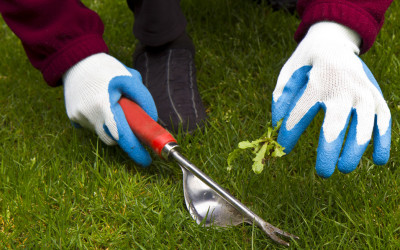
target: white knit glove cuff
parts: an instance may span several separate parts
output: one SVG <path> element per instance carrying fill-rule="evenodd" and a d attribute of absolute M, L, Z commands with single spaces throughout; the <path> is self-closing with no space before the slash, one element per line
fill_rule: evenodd
<path fill-rule="evenodd" d="M 361 42 L 361 37 L 358 33 L 351 29 L 345 26 L 335 22 L 323 21 L 324 22 L 319 22 L 311 26 L 306 36 L 308 39 L 312 40 L 317 43 L 322 42 L 326 44 L 332 44 L 336 46 L 341 45 L 348 47 L 354 51 L 358 55 L 360 51 L 359 46 L 360 48 Z"/>

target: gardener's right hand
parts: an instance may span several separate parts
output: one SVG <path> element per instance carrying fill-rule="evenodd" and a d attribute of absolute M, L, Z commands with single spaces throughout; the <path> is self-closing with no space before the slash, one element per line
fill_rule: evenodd
<path fill-rule="evenodd" d="M 113 57 L 103 53 L 99 53 L 88 57 L 84 59 L 69 69 L 63 76 L 65 102 L 67 114 L 70 120 L 74 123 L 82 127 L 88 128 L 95 131 L 102 141 L 108 145 L 114 145 L 118 143 L 121 148 L 137 163 L 142 166 L 146 166 L 150 165 L 151 161 L 150 155 L 140 143 L 129 127 L 122 109 L 118 102 L 122 95 L 130 99 L 136 103 L 157 122 L 157 111 L 152 96 L 142 82 L 141 76 L 137 71 L 127 67 L 123 64 Z"/>

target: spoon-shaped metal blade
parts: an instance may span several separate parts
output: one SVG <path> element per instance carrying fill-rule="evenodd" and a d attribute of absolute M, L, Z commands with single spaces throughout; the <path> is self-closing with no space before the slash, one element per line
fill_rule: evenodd
<path fill-rule="evenodd" d="M 190 172 L 181 166 L 183 174 L 183 186 L 185 202 L 188 209 L 193 219 L 199 224 L 207 226 L 214 225 L 224 227 L 237 225 L 246 222 L 250 224 L 253 223 L 245 217 L 234 207 L 219 195 L 219 194 L 204 183 L 198 178 Z"/>

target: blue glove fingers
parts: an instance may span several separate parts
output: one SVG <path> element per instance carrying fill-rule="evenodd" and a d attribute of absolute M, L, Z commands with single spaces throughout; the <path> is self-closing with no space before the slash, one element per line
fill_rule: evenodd
<path fill-rule="evenodd" d="M 133 76 L 119 76 L 112 79 L 109 85 L 109 91 L 111 110 L 117 125 L 119 140 L 118 138 L 118 143 L 123 150 L 138 164 L 145 167 L 151 164 L 151 157 L 144 147 L 142 146 L 137 138 L 133 133 L 128 124 L 122 109 L 118 102 L 122 95 L 122 94 L 135 102 L 149 114 L 154 120 L 158 119 L 156 107 L 152 97 L 150 93 L 144 85 L 142 84 L 140 75 L 137 71 L 127 68 Z"/>
<path fill-rule="evenodd" d="M 353 108 L 352 113 L 353 115 L 349 130 L 347 135 L 345 144 L 338 163 L 338 169 L 343 173 L 349 173 L 355 170 L 360 161 L 362 156 L 366 149 L 369 143 L 368 140 L 365 144 L 359 145 L 357 142 L 357 137 L 356 139 L 357 131 L 357 127 L 358 121 L 356 112 Z"/>
<path fill-rule="evenodd" d="M 150 156 L 146 149 L 143 147 L 137 138 L 133 133 L 129 126 L 128 122 L 126 120 L 125 116 L 121 107 L 119 104 L 115 104 L 112 109 L 117 126 L 119 138 L 118 143 L 123 150 L 138 164 L 144 167 L 146 167 L 150 165 L 152 161 Z"/>
<path fill-rule="evenodd" d="M 377 117 L 375 117 L 374 133 L 373 134 L 374 141 L 373 160 L 375 164 L 379 165 L 383 165 L 387 163 L 389 159 L 390 155 L 391 139 L 391 135 L 392 119 L 390 119 L 389 126 L 385 134 L 381 135 L 380 136 L 379 129 L 377 123 Z"/>
<path fill-rule="evenodd" d="M 291 152 L 301 135 L 309 125 L 315 116 L 318 112 L 322 106 L 318 103 L 315 104 L 315 105 L 311 107 L 308 111 L 303 117 L 292 129 L 288 130 L 286 124 L 290 114 L 286 116 L 279 131 L 277 141 L 280 145 L 284 147 L 284 152 L 287 153 Z M 295 105 L 293 105 L 292 109 L 293 109 Z M 303 94 L 301 93 L 299 96 Z M 297 100 L 296 102 L 293 103 L 297 103 Z"/>
<path fill-rule="evenodd" d="M 324 178 L 330 177 L 333 173 L 338 160 L 343 143 L 346 131 L 350 117 L 350 113 L 343 129 L 335 140 L 331 142 L 327 142 L 326 137 L 325 139 L 324 133 L 323 126 L 321 127 L 318 147 L 317 150 L 316 171 L 318 175 Z"/>
<path fill-rule="evenodd" d="M 374 163 L 378 165 L 382 165 L 386 164 L 389 159 L 390 155 L 391 137 L 391 128 L 392 120 L 390 119 L 388 128 L 384 135 L 380 135 L 379 130 L 379 128 L 377 124 L 377 115 L 375 118 L 374 130 L 373 134 L 374 142 L 373 159 Z M 360 59 L 361 62 L 363 66 L 364 71 L 369 79 L 372 83 L 379 91 L 382 95 L 382 92 L 376 80 L 371 72 L 364 62 Z"/>
<path fill-rule="evenodd" d="M 282 94 L 276 102 L 273 99 L 271 108 L 272 114 L 272 123 L 274 128 L 280 120 L 286 116 L 289 110 L 293 100 L 308 81 L 309 72 L 313 66 L 303 66 L 294 72 L 284 88 Z"/>

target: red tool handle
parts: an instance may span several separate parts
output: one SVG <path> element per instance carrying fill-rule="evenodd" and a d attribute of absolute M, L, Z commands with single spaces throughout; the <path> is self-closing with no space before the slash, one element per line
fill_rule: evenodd
<path fill-rule="evenodd" d="M 152 148 L 155 153 L 162 157 L 162 150 L 167 143 L 173 142 L 177 143 L 173 136 L 165 129 L 155 121 L 139 106 L 134 102 L 124 97 L 123 97 L 118 101 L 124 112 L 127 121 L 130 127 L 139 140 L 147 145 Z"/>

